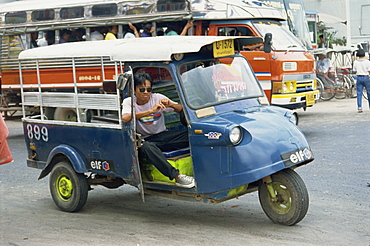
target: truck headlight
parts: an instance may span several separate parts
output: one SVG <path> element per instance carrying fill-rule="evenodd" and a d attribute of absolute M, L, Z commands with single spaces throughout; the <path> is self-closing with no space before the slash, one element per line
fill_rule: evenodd
<path fill-rule="evenodd" d="M 288 87 L 286 83 L 284 83 L 283 86 L 283 91 L 285 94 L 288 90 Z"/>
<path fill-rule="evenodd" d="M 239 126 L 235 127 L 230 131 L 229 136 L 230 141 L 235 145 L 239 143 L 241 141 L 242 135 L 242 131 Z"/>

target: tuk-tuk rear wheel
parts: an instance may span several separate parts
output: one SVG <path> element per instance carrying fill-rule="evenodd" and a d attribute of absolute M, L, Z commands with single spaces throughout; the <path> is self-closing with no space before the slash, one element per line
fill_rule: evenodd
<path fill-rule="evenodd" d="M 301 221 L 305 216 L 308 210 L 309 202 L 308 192 L 303 181 L 297 173 L 291 169 L 287 169 L 271 175 L 272 182 L 268 185 L 272 186 L 275 198 L 271 196 L 266 183 L 261 182 L 259 186 L 259 197 L 260 203 L 266 215 L 275 223 L 286 225 L 293 225 Z"/>
<path fill-rule="evenodd" d="M 52 170 L 49 182 L 51 195 L 55 203 L 62 211 L 71 212 L 75 212 L 81 209 L 86 203 L 88 194 L 89 186 L 86 177 L 82 174 L 76 173 L 72 167 L 68 162 L 63 161 L 56 164 Z"/>

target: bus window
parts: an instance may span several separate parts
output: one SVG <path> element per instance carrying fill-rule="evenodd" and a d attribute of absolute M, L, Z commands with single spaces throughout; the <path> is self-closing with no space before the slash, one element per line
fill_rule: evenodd
<path fill-rule="evenodd" d="M 113 3 L 111 4 L 106 4 L 94 5 L 92 8 L 92 14 L 94 17 L 111 16 L 115 16 L 117 13 L 117 4 Z"/>
<path fill-rule="evenodd" d="M 63 19 L 67 19 L 80 18 L 84 17 L 84 7 L 71 7 L 69 8 L 62 8 L 60 12 L 60 18 Z"/>
<path fill-rule="evenodd" d="M 22 41 L 20 37 L 21 36 L 15 35 L 17 36 L 9 36 L 9 53 L 8 57 L 15 57 L 17 58 L 20 52 L 23 50 Z"/>
<path fill-rule="evenodd" d="M 23 12 L 10 13 L 6 14 L 5 17 L 5 22 L 6 24 L 10 24 L 25 23 L 27 20 L 27 15 L 25 11 L 21 11 Z"/>
<path fill-rule="evenodd" d="M 38 21 L 53 20 L 55 16 L 55 11 L 52 9 L 47 9 L 43 10 L 36 10 L 32 12 L 32 17 L 31 15 L 32 21 Z"/>
<path fill-rule="evenodd" d="M 124 12 L 128 15 L 142 14 L 149 13 L 153 6 L 154 5 L 143 4 L 141 5 L 126 5 L 124 8 Z"/>
<path fill-rule="evenodd" d="M 72 42 L 85 41 L 86 30 L 83 28 L 79 28 L 77 29 L 73 29 L 71 30 L 71 34 L 68 40 L 68 42 Z"/>
<path fill-rule="evenodd" d="M 158 0 L 157 5 L 157 11 L 159 12 L 176 11 L 182 10 L 186 10 L 187 3 L 183 0 Z"/>

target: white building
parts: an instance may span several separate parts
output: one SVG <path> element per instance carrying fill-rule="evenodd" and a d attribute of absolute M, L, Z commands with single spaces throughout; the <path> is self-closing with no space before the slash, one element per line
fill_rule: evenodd
<path fill-rule="evenodd" d="M 303 0 L 306 10 L 317 10 L 319 20 L 324 22 L 326 26 L 334 28 L 332 29 L 338 31 L 336 35 L 337 38 L 346 37 L 348 42 L 349 43 L 354 44 L 362 42 L 370 42 L 370 0 Z"/>

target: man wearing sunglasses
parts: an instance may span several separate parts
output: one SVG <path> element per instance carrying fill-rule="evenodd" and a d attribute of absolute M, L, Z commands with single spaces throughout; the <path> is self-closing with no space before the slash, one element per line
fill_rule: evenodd
<path fill-rule="evenodd" d="M 170 151 L 184 148 L 189 146 L 188 134 L 187 130 L 174 130 L 168 131 L 165 126 L 165 122 L 163 112 L 175 112 L 180 113 L 183 109 L 182 105 L 174 102 L 162 94 L 156 93 L 152 93 L 152 77 L 147 73 L 138 73 L 134 75 L 135 117 L 137 121 L 136 130 L 145 140 L 143 144 L 139 149 L 139 156 L 147 159 L 149 163 L 153 164 L 160 172 L 171 180 L 175 179 L 178 187 L 191 188 L 195 186 L 193 177 L 187 176 L 182 174 L 169 163 L 163 155 L 162 151 Z M 125 98 L 122 104 L 122 120 L 126 123 L 132 120 L 131 111 L 131 98 Z"/>

